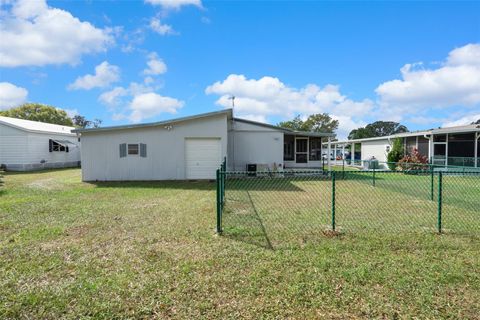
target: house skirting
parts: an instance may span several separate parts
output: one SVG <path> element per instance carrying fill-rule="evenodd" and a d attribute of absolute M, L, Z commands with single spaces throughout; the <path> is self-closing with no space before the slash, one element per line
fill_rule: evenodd
<path fill-rule="evenodd" d="M 1 167 L 7 171 L 21 171 L 19 172 L 28 171 L 33 171 L 49 169 L 67 168 L 80 167 L 80 161 L 71 161 L 69 162 L 62 162 L 42 163 L 20 164 L 2 164 Z"/>

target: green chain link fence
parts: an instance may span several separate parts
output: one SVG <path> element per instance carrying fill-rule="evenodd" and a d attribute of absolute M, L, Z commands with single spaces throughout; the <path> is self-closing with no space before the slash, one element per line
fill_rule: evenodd
<path fill-rule="evenodd" d="M 393 171 L 380 170 L 360 171 L 320 171 L 246 172 L 227 172 L 224 163 L 217 173 L 217 232 L 232 237 L 259 244 L 271 248 L 279 246 L 318 240 L 322 234 L 377 232 L 425 232 L 475 234 L 480 234 L 480 172 L 466 172 L 423 170 Z"/>
<path fill-rule="evenodd" d="M 3 180 L 3 171 L 0 167 L 0 193 L 1 191 L 4 183 Z"/>

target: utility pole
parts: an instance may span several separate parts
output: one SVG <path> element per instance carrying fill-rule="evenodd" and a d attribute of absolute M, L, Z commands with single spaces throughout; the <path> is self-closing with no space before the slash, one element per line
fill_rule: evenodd
<path fill-rule="evenodd" d="M 233 96 L 231 96 L 227 99 L 232 100 L 232 110 L 235 106 L 235 99 L 236 97 L 232 95 Z"/>

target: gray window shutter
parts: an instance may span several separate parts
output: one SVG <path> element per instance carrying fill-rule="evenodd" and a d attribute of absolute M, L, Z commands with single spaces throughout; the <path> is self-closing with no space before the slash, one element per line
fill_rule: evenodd
<path fill-rule="evenodd" d="M 146 156 L 147 158 L 147 145 L 142 143 L 140 143 L 140 156 L 145 158 Z"/>
<path fill-rule="evenodd" d="M 127 153 L 127 148 L 126 143 L 123 143 L 119 145 L 120 157 L 121 158 L 126 157 Z"/>

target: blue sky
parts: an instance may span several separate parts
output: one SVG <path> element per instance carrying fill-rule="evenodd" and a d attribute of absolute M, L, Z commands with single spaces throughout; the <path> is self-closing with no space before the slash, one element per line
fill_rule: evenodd
<path fill-rule="evenodd" d="M 466 123 L 480 118 L 480 2 L 408 2 L 223 1 L 177 0 L 117 1 L 21 1 L 1 0 L 0 27 L 0 108 L 5 109 L 27 101 L 45 103 L 93 118 L 101 118 L 105 125 L 153 121 L 222 109 L 230 105 L 229 96 L 236 95 L 236 116 L 274 123 L 298 115 L 304 117 L 312 113 L 327 112 L 340 121 L 339 136 L 343 137 L 352 129 L 376 120 L 394 120 L 403 123 L 411 130 Z"/>

